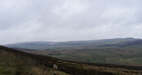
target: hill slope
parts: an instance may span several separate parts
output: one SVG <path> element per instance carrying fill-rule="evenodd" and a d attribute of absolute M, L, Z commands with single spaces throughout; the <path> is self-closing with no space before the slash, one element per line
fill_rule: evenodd
<path fill-rule="evenodd" d="M 23 43 L 7 45 L 8 47 L 15 48 L 18 50 L 20 50 L 32 53 L 44 55 L 49 55 L 58 58 L 68 60 L 77 61 L 93 63 L 102 63 L 117 64 L 121 64 L 138 65 L 142 65 L 142 39 L 128 38 L 117 38 L 115 39 L 111 39 L 97 40 L 83 41 L 79 41 L 61 42 L 35 42 Z M 31 50 L 32 49 L 34 50 Z"/>
<path fill-rule="evenodd" d="M 52 69 L 53 64 L 54 64 L 58 65 L 58 69 L 55 71 L 59 74 L 57 75 L 141 75 L 142 73 L 142 67 L 136 66 L 121 66 L 117 65 L 99 64 L 91 64 L 83 63 L 68 61 L 61 60 L 54 58 L 46 56 L 36 55 L 23 52 L 17 51 L 13 49 L 8 48 L 0 46 L 0 75 L 53 75 L 54 69 Z"/>
<path fill-rule="evenodd" d="M 25 53 L 18 51 L 17 51 L 13 49 L 8 48 L 0 46 L 0 75 L 53 75 L 54 72 L 56 72 L 60 75 L 70 75 L 61 71 L 57 71 L 53 69 L 51 67 L 47 67 L 43 65 L 45 64 L 41 64 L 41 62 L 39 62 L 39 58 L 35 58 L 39 56 L 36 56 L 31 54 Z M 53 59 L 48 57 L 46 57 L 51 60 Z"/>
<path fill-rule="evenodd" d="M 48 49 L 65 48 L 82 48 L 86 47 L 90 48 L 103 47 L 131 47 L 129 46 L 141 47 L 142 43 L 142 39 L 128 38 L 119 38 L 115 39 L 111 39 L 97 40 L 82 41 L 78 41 L 62 42 L 30 42 L 22 43 L 10 44 L 6 45 L 7 47 L 16 48 L 20 48 L 31 49 L 35 49 L 39 50 Z"/>

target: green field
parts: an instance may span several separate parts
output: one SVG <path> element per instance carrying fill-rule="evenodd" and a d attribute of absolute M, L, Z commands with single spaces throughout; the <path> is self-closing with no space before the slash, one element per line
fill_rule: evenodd
<path fill-rule="evenodd" d="M 142 58 L 141 60 L 142 54 L 142 48 L 95 48 L 91 49 L 87 48 L 81 49 L 75 49 L 69 48 L 71 49 L 58 49 L 60 50 L 56 49 L 50 50 L 37 51 L 33 51 L 31 52 L 43 55 L 48 55 L 62 59 L 76 61 L 86 62 L 93 63 L 103 63 L 116 64 L 120 64 L 127 65 L 125 64 L 134 65 L 142 65 Z"/>

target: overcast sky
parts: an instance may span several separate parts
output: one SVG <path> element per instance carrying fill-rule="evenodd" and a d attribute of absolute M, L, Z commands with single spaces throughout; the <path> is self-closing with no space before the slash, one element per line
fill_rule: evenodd
<path fill-rule="evenodd" d="M 129 37 L 142 38 L 142 0 L 0 0 L 0 44 L 14 43 L 18 42 L 35 41 L 66 41 L 85 40 L 105 39 L 112 38 L 122 38 Z"/>

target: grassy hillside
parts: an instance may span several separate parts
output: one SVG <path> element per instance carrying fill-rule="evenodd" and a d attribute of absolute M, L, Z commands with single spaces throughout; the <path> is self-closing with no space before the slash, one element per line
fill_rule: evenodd
<path fill-rule="evenodd" d="M 4 47 L 0 47 L 0 75 L 53 75 L 54 72 L 56 72 L 60 75 L 70 75 L 68 74 L 67 74 L 61 71 L 56 71 L 50 67 L 47 67 L 43 65 L 45 64 L 40 64 L 40 61 L 35 58 L 35 56 L 21 52 L 13 50 L 14 49 L 9 49 Z"/>
<path fill-rule="evenodd" d="M 0 75 L 53 75 L 53 72 L 57 71 L 55 72 L 59 73 L 56 75 L 141 75 L 142 73 L 142 67 L 138 66 L 123 66 L 117 65 L 99 64 L 92 64 L 84 63 L 69 61 L 62 60 L 46 56 L 37 55 L 33 54 L 31 54 L 23 52 L 17 51 L 13 49 L 8 48 L 0 46 Z M 53 64 L 56 64 L 58 67 L 58 69 L 56 70 L 53 69 Z"/>

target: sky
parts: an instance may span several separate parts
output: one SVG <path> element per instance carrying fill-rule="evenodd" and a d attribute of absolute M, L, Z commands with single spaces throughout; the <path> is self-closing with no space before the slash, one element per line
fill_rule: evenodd
<path fill-rule="evenodd" d="M 22 42 L 37 41 L 68 41 L 87 40 L 105 39 L 116 38 L 125 38 L 127 37 L 142 38 L 142 0 L 0 0 L 0 44 L 5 44 Z"/>

